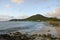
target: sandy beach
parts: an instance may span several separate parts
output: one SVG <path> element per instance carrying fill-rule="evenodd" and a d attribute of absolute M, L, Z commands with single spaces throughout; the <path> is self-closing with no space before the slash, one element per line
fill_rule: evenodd
<path fill-rule="evenodd" d="M 56 30 L 60 38 L 60 27 L 55 27 Z"/>

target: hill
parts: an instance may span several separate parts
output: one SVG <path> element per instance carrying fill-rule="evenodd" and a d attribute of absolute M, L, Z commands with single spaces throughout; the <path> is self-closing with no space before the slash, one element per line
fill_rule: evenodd
<path fill-rule="evenodd" d="M 31 21 L 29 20 L 36 21 L 40 21 L 45 20 L 43 21 L 47 20 L 47 17 L 45 17 L 39 14 L 35 14 L 37 15 L 34 15 L 26 19 L 27 20 Z"/>
<path fill-rule="evenodd" d="M 37 14 L 32 16 L 31 16 L 25 19 L 12 19 L 9 21 L 60 21 L 60 19 L 55 18 L 51 18 L 45 17 L 39 14 Z"/>

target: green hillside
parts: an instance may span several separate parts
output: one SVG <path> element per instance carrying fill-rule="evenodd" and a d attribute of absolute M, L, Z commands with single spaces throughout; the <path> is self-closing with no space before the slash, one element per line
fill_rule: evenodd
<path fill-rule="evenodd" d="M 45 17 L 39 14 L 37 14 L 32 16 L 31 16 L 25 19 L 12 19 L 9 21 L 60 21 L 60 19 L 55 18 L 51 18 Z"/>
<path fill-rule="evenodd" d="M 35 15 L 34 15 L 26 19 L 27 20 L 38 21 L 42 21 L 45 20 L 43 21 L 47 20 L 47 18 L 39 14 Z"/>

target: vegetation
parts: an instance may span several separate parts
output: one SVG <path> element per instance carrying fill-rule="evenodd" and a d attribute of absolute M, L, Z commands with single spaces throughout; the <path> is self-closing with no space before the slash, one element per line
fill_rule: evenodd
<path fill-rule="evenodd" d="M 60 40 L 60 38 L 54 37 L 53 35 L 49 34 L 45 35 L 47 34 L 41 34 L 43 35 L 39 34 L 35 34 L 31 35 L 23 34 L 19 32 L 14 32 L 16 33 L 4 34 L 0 34 L 0 40 Z"/>
<path fill-rule="evenodd" d="M 12 19 L 9 21 L 45 21 L 54 26 L 60 26 L 60 19 L 54 18 L 48 18 L 43 16 L 39 14 L 35 15 L 34 15 L 25 19 Z"/>
<path fill-rule="evenodd" d="M 60 19 L 55 18 L 51 18 L 45 17 L 39 14 L 35 14 L 37 15 L 34 15 L 25 19 L 12 19 L 9 21 L 60 21 Z"/>
<path fill-rule="evenodd" d="M 47 17 L 45 17 L 39 14 L 35 15 L 34 15 L 26 19 L 27 20 L 28 20 L 31 21 L 29 20 L 36 21 L 43 21 L 47 20 Z"/>
<path fill-rule="evenodd" d="M 49 21 L 60 21 L 60 19 L 54 18 L 48 18 Z"/>

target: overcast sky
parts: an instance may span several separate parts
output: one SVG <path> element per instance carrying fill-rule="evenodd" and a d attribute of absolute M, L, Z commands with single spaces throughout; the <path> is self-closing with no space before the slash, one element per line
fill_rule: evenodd
<path fill-rule="evenodd" d="M 60 0 L 0 0 L 0 20 L 5 19 L 18 18 L 25 18 L 32 15 L 39 14 L 49 17 L 56 17 L 60 16 Z"/>

